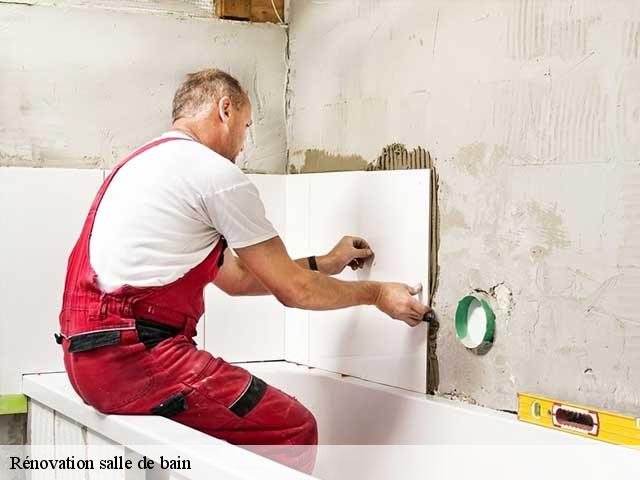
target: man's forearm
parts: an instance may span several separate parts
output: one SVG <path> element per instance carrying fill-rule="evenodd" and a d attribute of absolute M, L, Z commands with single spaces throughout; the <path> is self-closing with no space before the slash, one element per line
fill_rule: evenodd
<path fill-rule="evenodd" d="M 238 256 L 260 283 L 266 286 L 281 303 L 289 307 L 311 310 L 330 310 L 361 305 L 375 305 L 378 309 L 392 318 L 404 321 L 413 327 L 421 324 L 428 308 L 413 297 L 420 292 L 420 286 L 411 287 L 402 283 L 361 281 L 349 282 L 336 279 L 323 273 L 309 270 L 309 263 L 305 258 L 295 262 L 291 260 L 282 241 L 278 236 L 264 242 L 251 246 L 237 249 Z M 336 273 L 342 271 L 346 265 L 350 265 L 356 260 L 360 269 L 363 265 L 363 259 L 372 258 L 373 252 L 368 248 L 358 248 L 367 244 L 365 241 L 356 237 L 345 237 L 328 255 L 336 264 L 328 266 Z M 223 285 L 234 283 L 228 279 L 219 282 Z"/>
<path fill-rule="evenodd" d="M 240 295 L 249 296 L 255 296 L 270 295 L 272 294 L 255 276 L 250 270 L 243 266 L 245 277 L 242 289 L 243 293 Z M 319 256 L 315 258 L 320 273 L 327 274 L 330 270 L 329 260 L 327 256 Z M 308 257 L 304 257 L 294 261 L 300 267 L 306 270 L 311 270 Z"/>
<path fill-rule="evenodd" d="M 312 271 L 307 258 L 291 260 L 281 239 L 278 237 L 253 246 L 237 249 L 238 259 L 235 263 L 244 273 L 238 276 L 242 281 L 242 291 L 246 294 L 265 294 L 269 291 L 283 304 L 290 307 L 312 310 L 330 310 L 360 305 L 376 305 L 382 289 L 382 284 L 378 282 L 360 282 L 344 281 L 333 278 L 323 272 L 335 273 L 343 269 L 344 263 L 349 264 L 351 253 L 345 254 L 338 251 L 332 255 L 320 256 L 317 260 L 319 271 Z M 338 265 L 332 264 L 338 261 Z"/>
<path fill-rule="evenodd" d="M 299 280 L 299 284 L 293 288 L 297 292 L 292 298 L 285 302 L 289 307 L 311 310 L 330 310 L 362 305 L 376 305 L 380 293 L 381 283 L 370 281 L 342 281 L 318 272 L 305 271 Z"/>
<path fill-rule="evenodd" d="M 344 281 L 333 278 L 322 272 L 327 266 L 325 257 L 318 257 L 317 262 L 319 268 L 318 272 L 311 271 L 307 257 L 295 260 L 296 264 L 304 270 L 301 276 L 300 284 L 295 288 L 296 294 L 290 299 L 283 299 L 285 304 L 290 307 L 311 310 L 331 310 L 360 305 L 372 305 L 376 304 L 380 289 L 380 282 L 366 281 Z M 268 295 L 272 294 L 247 268 L 246 273 L 248 277 L 244 287 L 244 295 L 251 296 Z"/>

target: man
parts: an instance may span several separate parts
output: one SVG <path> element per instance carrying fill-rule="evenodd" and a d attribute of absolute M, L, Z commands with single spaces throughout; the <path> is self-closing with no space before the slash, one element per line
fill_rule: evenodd
<path fill-rule="evenodd" d="M 318 432 L 313 415 L 295 399 L 241 369 L 194 346 L 195 327 L 204 310 L 203 289 L 210 281 L 230 295 L 273 295 L 285 306 L 311 310 L 325 310 L 372 304 L 393 318 L 416 327 L 429 309 L 413 297 L 419 289 L 395 283 L 341 281 L 330 277 L 348 267 L 359 268 L 373 253 L 364 239 L 345 237 L 326 255 L 292 261 L 276 231 L 267 219 L 257 189 L 233 162 L 243 148 L 246 130 L 251 126 L 251 102 L 236 79 L 221 71 L 213 69 L 190 74 L 173 99 L 173 130 L 138 149 L 116 167 L 98 192 L 69 261 L 60 321 L 61 334 L 55 338 L 63 345 L 65 366 L 72 384 L 82 400 L 104 413 L 162 415 L 232 443 L 243 445 L 308 445 L 312 447 L 300 450 L 278 449 L 265 454 L 302 471 L 312 472 Z"/>

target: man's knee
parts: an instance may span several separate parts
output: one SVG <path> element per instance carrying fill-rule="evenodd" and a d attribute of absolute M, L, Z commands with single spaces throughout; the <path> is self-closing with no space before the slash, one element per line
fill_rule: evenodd
<path fill-rule="evenodd" d="M 282 412 L 280 419 L 282 423 L 282 431 L 285 435 L 285 442 L 292 445 L 317 445 L 318 441 L 318 428 L 316 419 L 312 412 L 296 399 L 289 395 L 276 389 L 274 390 L 284 403 L 281 404 Z"/>
<path fill-rule="evenodd" d="M 304 411 L 304 418 L 295 438 L 290 439 L 291 445 L 288 447 L 289 451 L 289 465 L 298 470 L 307 474 L 311 475 L 314 469 L 316 460 L 318 439 L 318 431 L 317 422 L 314 416 L 310 411 L 300 404 L 298 404 Z"/>
<path fill-rule="evenodd" d="M 304 422 L 300 440 L 297 444 L 304 445 L 317 445 L 318 441 L 318 433 L 317 422 L 313 414 L 309 410 L 305 408 L 307 414 L 306 418 Z"/>

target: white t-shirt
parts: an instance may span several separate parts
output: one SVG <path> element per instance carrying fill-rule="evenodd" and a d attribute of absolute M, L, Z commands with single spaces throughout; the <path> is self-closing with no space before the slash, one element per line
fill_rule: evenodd
<path fill-rule="evenodd" d="M 126 163 L 113 178 L 97 211 L 89 246 L 90 262 L 98 277 L 99 287 L 110 293 L 125 284 L 133 286 L 159 286 L 175 281 L 204 260 L 223 235 L 231 248 L 240 248 L 256 244 L 279 235 L 265 216 L 265 210 L 257 189 L 245 174 L 233 163 L 198 142 L 175 140 L 153 147 Z M 181 132 L 170 131 L 160 137 L 189 137 Z"/>

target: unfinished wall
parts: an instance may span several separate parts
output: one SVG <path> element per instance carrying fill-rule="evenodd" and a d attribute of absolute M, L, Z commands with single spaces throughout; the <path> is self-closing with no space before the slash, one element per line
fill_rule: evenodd
<path fill-rule="evenodd" d="M 0 166 L 66 167 L 95 168 L 111 167 L 125 154 L 144 142 L 168 129 L 171 123 L 171 103 L 174 91 L 186 73 L 210 67 L 223 68 L 236 75 L 251 93 L 254 110 L 254 126 L 251 130 L 246 154 L 237 163 L 245 169 L 279 173 L 284 172 L 286 151 L 283 92 L 286 72 L 284 57 L 286 46 L 286 30 L 276 25 L 243 24 L 205 17 L 211 13 L 189 2 L 170 0 L 133 0 L 88 2 L 66 0 L 49 6 L 49 2 L 31 1 L 32 5 L 0 2 L 0 75 L 3 87 L 0 91 Z"/>
<path fill-rule="evenodd" d="M 2 445 L 21 445 L 25 443 L 26 439 L 26 414 L 14 414 L 12 415 L 0 415 L 0 440 L 2 440 Z"/>
<path fill-rule="evenodd" d="M 212 14 L 213 14 L 214 5 L 214 1 L 212 0 L 186 0 L 187 3 L 192 4 L 200 8 L 204 9 L 208 12 Z"/>
<path fill-rule="evenodd" d="M 495 408 L 516 409 L 516 391 L 528 391 L 616 410 L 637 412 L 640 407 L 640 319 L 634 304 L 640 291 L 640 5 L 635 1 L 477 0 L 473 1 L 393 0 L 345 0 L 330 2 L 292 1 L 290 23 L 291 76 L 288 86 L 288 124 L 291 171 L 304 170 L 306 159 L 332 170 L 337 157 L 347 170 L 375 160 L 385 146 L 395 142 L 429 149 L 439 176 L 440 245 L 438 286 L 433 302 L 441 323 L 439 341 L 440 393 L 463 397 Z M 453 315 L 459 298 L 477 289 L 490 295 L 498 316 L 496 345 L 485 357 L 467 352 L 454 336 Z"/>

